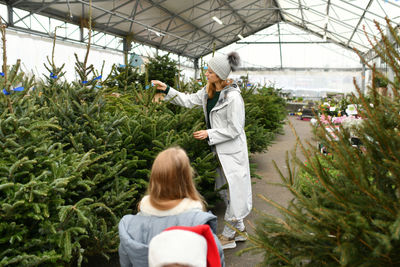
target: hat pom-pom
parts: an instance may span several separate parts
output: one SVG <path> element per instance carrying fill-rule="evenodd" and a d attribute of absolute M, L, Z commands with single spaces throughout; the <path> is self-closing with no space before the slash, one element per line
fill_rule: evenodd
<path fill-rule="evenodd" d="M 228 60 L 232 70 L 234 71 L 239 65 L 240 63 L 240 58 L 238 53 L 236 52 L 232 52 L 228 54 Z"/>

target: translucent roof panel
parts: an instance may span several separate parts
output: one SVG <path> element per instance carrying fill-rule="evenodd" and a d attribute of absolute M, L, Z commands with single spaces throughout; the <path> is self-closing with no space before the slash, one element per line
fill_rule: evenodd
<path fill-rule="evenodd" d="M 373 40 L 373 36 L 379 36 L 379 32 L 374 21 L 378 22 L 385 31 L 386 25 L 385 17 L 388 17 L 394 25 L 400 25 L 400 2 L 393 0 L 346 0 L 321 0 L 317 1 L 313 0 L 278 0 L 280 6 L 282 15 L 285 21 L 304 28 L 329 41 L 365 52 L 371 47 L 367 38 Z"/>
<path fill-rule="evenodd" d="M 218 54 L 227 54 L 232 51 L 237 51 L 241 57 L 242 61 L 242 68 L 255 70 L 260 69 L 299 68 L 339 68 L 343 69 L 360 68 L 361 64 L 360 58 L 353 50 L 338 46 L 331 42 L 326 41 L 315 35 L 289 23 L 282 22 L 243 39 L 242 41 L 232 44 L 221 49 L 216 52 Z M 203 58 L 203 62 L 207 62 L 213 54 L 210 54 Z"/>

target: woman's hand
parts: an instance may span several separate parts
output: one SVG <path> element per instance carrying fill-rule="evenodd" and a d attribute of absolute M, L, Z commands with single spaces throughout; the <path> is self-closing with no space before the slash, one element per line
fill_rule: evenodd
<path fill-rule="evenodd" d="M 201 131 L 197 131 L 193 133 L 194 138 L 199 140 L 203 140 L 207 138 L 208 137 L 208 133 L 207 130 L 199 130 Z"/>
<path fill-rule="evenodd" d="M 158 80 L 151 80 L 152 87 L 153 86 L 157 87 L 156 88 L 156 89 L 164 91 L 166 90 L 167 86 L 166 84 Z"/>

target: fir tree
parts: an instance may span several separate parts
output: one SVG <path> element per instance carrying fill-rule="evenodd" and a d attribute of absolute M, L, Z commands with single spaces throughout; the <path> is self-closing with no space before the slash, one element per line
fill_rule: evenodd
<path fill-rule="evenodd" d="M 263 265 L 268 266 L 400 266 L 400 207 L 399 203 L 400 167 L 400 138 L 399 131 L 400 119 L 399 88 L 395 81 L 387 78 L 385 74 L 378 71 L 366 61 L 373 70 L 374 76 L 379 76 L 392 86 L 393 97 L 388 97 L 378 94 L 374 83 L 370 89 L 370 94 L 367 98 L 356 85 L 358 96 L 353 95 L 352 102 L 359 107 L 358 111 L 363 120 L 362 127 L 350 129 L 361 139 L 362 147 L 356 148 L 351 144 L 350 131 L 342 127 L 334 133 L 339 137 L 337 142 L 325 129 L 320 121 L 319 126 L 322 131 L 317 131 L 317 139 L 325 144 L 332 155 L 323 155 L 316 147 L 299 145 L 307 161 L 306 165 L 294 155 L 297 167 L 311 179 L 317 182 L 320 186 L 313 186 L 306 195 L 297 185 L 296 167 L 292 167 L 288 160 L 289 176 L 282 175 L 283 184 L 295 197 L 288 207 L 283 207 L 263 196 L 261 197 L 281 211 L 283 218 L 274 217 L 264 214 L 257 225 L 256 233 L 251 239 L 255 245 L 251 248 L 265 254 Z M 399 53 L 400 38 L 388 20 L 388 28 L 394 36 L 394 43 L 390 42 L 377 23 L 377 27 L 381 34 L 381 42 L 376 39 L 373 48 L 382 60 L 386 62 L 394 72 L 396 79 L 400 78 Z"/>
<path fill-rule="evenodd" d="M 150 58 L 148 63 L 146 65 L 149 80 L 160 80 L 173 87 L 176 88 L 179 83 L 178 83 L 180 72 L 176 61 L 171 59 L 168 54 L 161 56 L 157 54 L 154 58 Z"/>
<path fill-rule="evenodd" d="M 1 126 L 0 146 L 2 150 L 0 154 L 1 170 L 0 176 L 1 198 L 1 260 L 0 265 L 75 265 L 80 265 L 89 255 L 102 255 L 106 257 L 116 252 L 118 245 L 118 221 L 123 215 L 132 211 L 139 186 L 130 182 L 133 178 L 129 171 L 136 167 L 138 158 L 127 158 L 119 128 L 127 119 L 116 114 L 112 116 L 104 110 L 105 102 L 96 80 L 86 84 L 84 75 L 90 73 L 83 62 L 77 65 L 77 72 L 82 74 L 80 82 L 68 83 L 59 81 L 58 77 L 47 77 L 45 81 L 27 94 L 20 92 L 10 92 L 9 97 L 12 109 L 1 106 L 0 126 Z M 22 79 L 24 74 L 16 74 L 13 83 L 29 84 L 29 79 Z M 62 73 L 62 67 L 57 68 L 52 60 L 48 69 L 58 74 Z M 18 66 L 11 68 L 11 78 L 14 69 Z"/>
<path fill-rule="evenodd" d="M 110 75 L 110 79 L 108 79 L 107 86 L 111 88 L 115 92 L 123 93 L 134 89 L 133 85 L 138 86 L 136 85 L 141 84 L 145 88 L 145 74 L 141 73 L 140 68 L 131 66 L 130 64 L 126 65 L 112 66 L 114 67 Z"/>
<path fill-rule="evenodd" d="M 265 151 L 274 139 L 276 134 L 281 132 L 286 116 L 286 104 L 284 99 L 279 96 L 279 89 L 265 86 L 261 88 L 254 86 L 251 87 L 243 86 L 241 91 L 245 103 L 246 119 L 246 124 L 245 128 L 248 141 L 248 147 L 250 152 L 252 153 Z"/>

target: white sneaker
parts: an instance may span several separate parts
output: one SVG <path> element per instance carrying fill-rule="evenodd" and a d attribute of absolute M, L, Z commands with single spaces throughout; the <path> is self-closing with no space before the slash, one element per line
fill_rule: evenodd
<path fill-rule="evenodd" d="M 225 236 L 221 234 L 217 236 L 221 244 L 223 249 L 231 249 L 236 247 L 235 237 L 231 238 L 225 237 Z"/>
<path fill-rule="evenodd" d="M 234 240 L 237 242 L 243 242 L 247 240 L 248 238 L 248 234 L 246 230 L 242 231 L 239 233 L 236 232 L 235 235 Z"/>

